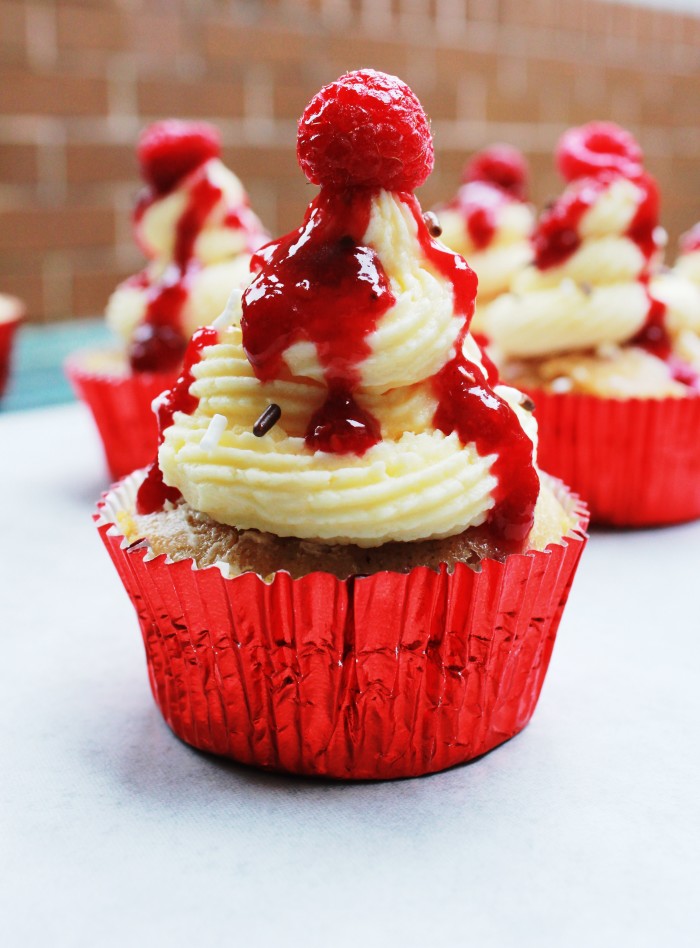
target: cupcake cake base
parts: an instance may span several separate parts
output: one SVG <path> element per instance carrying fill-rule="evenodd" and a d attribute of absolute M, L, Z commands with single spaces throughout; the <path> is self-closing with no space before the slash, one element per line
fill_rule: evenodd
<path fill-rule="evenodd" d="M 563 608 L 585 541 L 586 511 L 560 484 L 555 488 L 562 505 L 575 516 L 576 525 L 565 537 L 542 550 L 507 556 L 503 562 L 483 558 L 476 569 L 459 562 L 452 569 L 417 566 L 407 572 L 385 571 L 342 579 L 321 570 L 295 579 L 282 569 L 266 580 L 251 572 L 228 578 L 217 565 L 197 569 L 190 558 L 172 562 L 165 555 L 153 556 L 145 540 L 129 545 L 117 523 L 132 512 L 142 471 L 120 482 L 102 499 L 95 517 L 103 540 L 136 609 L 143 635 L 152 693 L 167 723 L 180 738 L 197 748 L 270 770 L 346 779 L 381 779 L 416 776 L 441 770 L 478 757 L 517 734 L 529 722 L 539 696 Z"/>

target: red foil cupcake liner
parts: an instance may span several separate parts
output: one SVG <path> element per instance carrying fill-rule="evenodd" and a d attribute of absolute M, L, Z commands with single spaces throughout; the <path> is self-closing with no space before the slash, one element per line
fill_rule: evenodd
<path fill-rule="evenodd" d="M 580 519 L 574 531 L 542 552 L 509 555 L 505 563 L 485 559 L 478 573 L 459 563 L 452 573 L 419 567 L 406 574 L 387 572 L 342 581 L 321 571 L 296 580 L 281 570 L 268 582 L 252 572 L 228 579 L 217 567 L 197 569 L 191 560 L 171 562 L 164 556 L 149 558 L 144 543 L 128 545 L 115 523 L 119 510 L 132 511 L 140 475 L 139 471 L 104 495 L 95 517 L 102 538 L 139 616 L 153 695 L 166 721 L 179 738 L 198 748 L 266 769 L 345 779 L 377 779 L 419 776 L 474 759 L 514 736 L 528 723 L 537 703 L 563 609 L 586 538 L 587 511 L 558 483 L 561 499 Z"/>
<path fill-rule="evenodd" d="M 18 308 L 17 315 L 5 320 L 0 320 L 0 396 L 4 393 L 9 377 L 14 340 L 16 331 L 23 317 L 23 309 L 18 300 L 17 304 Z"/>
<path fill-rule="evenodd" d="M 653 526 L 685 521 L 700 517 L 700 397 L 616 400 L 572 393 L 558 394 L 529 389 L 529 394 L 535 402 L 539 434 L 538 463 L 540 468 L 563 480 L 588 504 L 592 522 L 627 527 Z"/>
<path fill-rule="evenodd" d="M 158 428 L 151 404 L 160 393 L 174 384 L 178 373 L 133 373 L 122 375 L 91 371 L 85 364 L 85 357 L 78 354 L 67 360 L 65 367 L 66 373 L 78 397 L 86 403 L 92 414 L 102 441 L 108 467 L 112 478 L 117 479 L 152 462 L 156 457 L 158 446 Z"/>

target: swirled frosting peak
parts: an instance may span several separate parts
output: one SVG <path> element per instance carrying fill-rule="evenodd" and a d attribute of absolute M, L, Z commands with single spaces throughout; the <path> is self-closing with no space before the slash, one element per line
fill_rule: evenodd
<path fill-rule="evenodd" d="M 197 327 L 211 321 L 221 311 L 233 286 L 244 285 L 250 278 L 250 254 L 265 240 L 263 227 L 251 209 L 240 181 L 221 161 L 218 131 L 207 124 L 169 120 L 149 126 L 141 136 L 138 151 L 141 169 L 146 185 L 139 198 L 134 215 L 135 238 L 150 262 L 143 272 L 123 282 L 111 296 L 107 309 L 107 321 L 129 348 L 130 362 L 135 370 L 167 369 L 181 361 L 187 340 Z"/>
<path fill-rule="evenodd" d="M 630 134 L 611 123 L 592 123 L 565 133 L 557 149 L 557 164 L 570 183 L 561 196 L 542 213 L 532 236 L 534 263 L 515 278 L 511 293 L 498 299 L 489 309 L 487 332 L 503 356 L 525 358 L 596 348 L 601 345 L 633 342 L 665 356 L 670 346 L 663 303 L 650 293 L 650 279 L 661 258 L 665 235 L 658 222 L 659 202 L 656 181 L 643 170 L 641 150 Z"/>
<path fill-rule="evenodd" d="M 466 262 L 431 236 L 416 199 L 408 189 L 427 173 L 426 119 L 398 79 L 365 69 L 327 86 L 307 109 L 300 125 L 300 152 L 321 188 L 298 229 L 260 249 L 253 259 L 254 279 L 242 295 L 239 307 L 193 338 L 184 376 L 159 407 L 163 437 L 158 460 L 165 484 L 180 491 L 191 506 L 222 523 L 288 536 L 371 547 L 387 542 L 446 537 L 483 525 L 508 547 L 521 548 L 530 532 L 540 482 L 532 460 L 537 429 L 518 392 L 500 385 L 469 332 L 477 281 Z M 367 160 L 382 152 L 382 136 L 397 140 L 394 123 L 404 129 L 405 150 L 368 169 Z M 342 119 L 342 138 L 354 142 L 344 172 L 331 128 Z M 141 512 L 152 506 L 154 474 L 147 483 Z M 327 104 L 342 99 L 341 119 Z M 314 149 L 305 146 L 316 135 Z"/>
<path fill-rule="evenodd" d="M 528 170 L 524 157 L 517 149 L 504 145 L 495 145 L 474 155 L 464 169 L 463 182 L 452 202 L 436 210 L 442 233 L 441 238 L 446 245 L 467 258 L 479 278 L 478 306 L 482 307 L 498 295 L 508 290 L 514 277 L 533 258 L 529 239 L 534 223 L 534 209 L 526 202 Z"/>

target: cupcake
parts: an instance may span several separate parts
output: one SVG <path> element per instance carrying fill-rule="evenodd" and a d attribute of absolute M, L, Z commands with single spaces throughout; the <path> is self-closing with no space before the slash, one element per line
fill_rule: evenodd
<path fill-rule="evenodd" d="M 253 258 L 254 278 L 237 305 L 193 335 L 179 381 L 156 403 L 161 439 L 158 463 L 121 481 L 104 496 L 96 515 L 100 533 L 139 615 L 154 698 L 177 736 L 199 748 L 268 769 L 349 779 L 404 777 L 436 771 L 481 755 L 522 730 L 534 710 L 585 536 L 585 515 L 566 487 L 539 473 L 533 461 L 537 427 L 526 398 L 498 380 L 469 331 L 477 280 L 466 262 L 432 237 L 413 192 L 433 169 L 433 147 L 428 122 L 414 93 L 398 79 L 369 69 L 346 74 L 312 98 L 299 123 L 298 159 L 310 183 L 321 186 L 300 228 L 262 248 Z"/>
<path fill-rule="evenodd" d="M 0 293 L 0 397 L 5 390 L 9 375 L 12 351 L 15 334 L 24 313 L 24 307 L 21 301 L 14 297 Z"/>
<path fill-rule="evenodd" d="M 478 278 L 477 306 L 472 324 L 472 332 L 484 334 L 488 306 L 495 298 L 509 290 L 514 278 L 532 260 L 532 247 L 529 239 L 534 225 L 534 209 L 527 202 L 528 170 L 524 156 L 516 149 L 506 144 L 497 144 L 476 154 L 465 166 L 462 184 L 452 202 L 435 210 L 442 242 L 451 249 L 468 259 Z"/>
<path fill-rule="evenodd" d="M 700 387 L 697 371 L 687 356 L 687 334 L 699 325 L 698 293 L 688 280 L 661 268 L 665 234 L 658 224 L 658 191 L 655 181 L 643 168 L 641 150 L 631 134 L 611 123 L 598 122 L 568 131 L 557 146 L 558 168 L 569 183 L 561 197 L 542 212 L 533 235 L 534 263 L 515 278 L 512 290 L 489 307 L 486 330 L 504 379 L 528 392 L 537 405 L 540 466 L 565 480 L 590 504 L 592 520 L 624 527 L 671 523 L 700 516 Z"/>
<path fill-rule="evenodd" d="M 696 373 L 700 374 L 700 223 L 681 236 L 678 256 L 673 270 L 671 279 L 661 280 L 663 291 L 669 292 L 668 288 L 673 287 L 677 296 L 681 291 L 688 300 L 684 307 L 688 314 L 693 314 L 694 319 L 686 318 L 686 324 L 676 340 L 676 349 L 684 360 L 691 365 Z M 688 284 L 692 285 L 694 292 L 688 290 Z M 680 291 L 677 287 L 684 287 Z"/>
<path fill-rule="evenodd" d="M 263 228 L 251 208 L 239 179 L 221 162 L 218 130 L 207 124 L 169 120 L 153 124 L 144 131 L 138 145 L 139 164 L 146 185 L 137 202 L 134 215 L 135 239 L 149 261 L 144 271 L 118 285 L 108 302 L 106 320 L 121 343 L 116 351 L 79 353 L 70 359 L 66 368 L 77 393 L 90 407 L 101 436 L 111 474 L 116 478 L 150 462 L 157 448 L 157 430 L 150 406 L 153 398 L 176 381 L 187 343 L 195 329 L 212 321 L 221 312 L 233 288 L 244 286 L 250 279 L 250 254 L 265 241 Z"/>

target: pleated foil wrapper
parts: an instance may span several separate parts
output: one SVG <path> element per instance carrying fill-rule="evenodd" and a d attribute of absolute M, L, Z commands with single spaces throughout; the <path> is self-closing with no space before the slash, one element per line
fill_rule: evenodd
<path fill-rule="evenodd" d="M 24 312 L 22 305 L 17 301 L 18 306 L 17 315 L 9 319 L 0 320 L 0 397 L 6 389 L 10 372 L 15 335 L 23 316 Z"/>
<path fill-rule="evenodd" d="M 561 479 L 588 504 L 592 522 L 623 527 L 639 527 L 669 524 L 700 518 L 700 395 L 681 398 L 616 400 L 571 393 L 557 394 L 532 389 L 527 392 L 535 403 L 539 437 L 538 462 L 540 468 Z"/>
<path fill-rule="evenodd" d="M 117 479 L 149 464 L 156 458 L 158 447 L 158 433 L 156 419 L 151 407 L 153 400 L 163 391 L 173 385 L 179 372 L 155 373 L 133 373 L 123 375 L 92 371 L 86 365 L 86 361 L 79 353 L 65 361 L 65 371 L 77 395 L 90 409 L 102 441 L 107 464 L 112 478 Z"/>
<path fill-rule="evenodd" d="M 139 616 L 153 697 L 176 736 L 196 748 L 269 770 L 345 779 L 379 779 L 411 777 L 438 771 L 476 758 L 517 734 L 530 721 L 540 693 L 562 613 L 586 539 L 587 511 L 558 481 L 555 487 L 566 508 L 578 516 L 576 528 L 544 551 L 510 555 L 504 563 L 486 559 L 477 573 L 461 563 L 451 572 L 419 567 L 406 574 L 387 572 L 341 580 L 320 571 L 295 580 L 282 570 L 267 581 L 250 572 L 228 579 L 217 566 L 197 569 L 191 560 L 171 562 L 165 556 L 149 557 L 145 542 L 128 545 L 115 523 L 119 510 L 132 511 L 142 472 L 115 485 L 103 498 L 95 515 L 97 527 Z"/>

